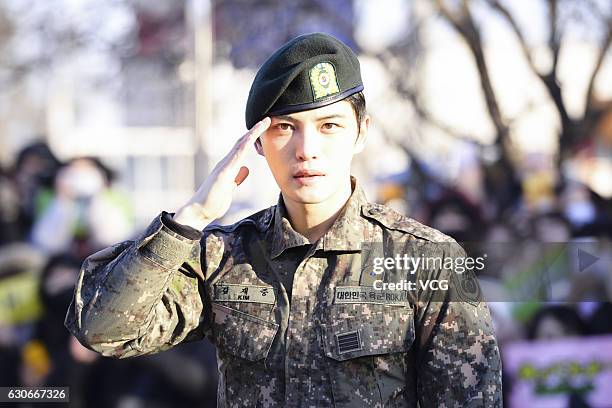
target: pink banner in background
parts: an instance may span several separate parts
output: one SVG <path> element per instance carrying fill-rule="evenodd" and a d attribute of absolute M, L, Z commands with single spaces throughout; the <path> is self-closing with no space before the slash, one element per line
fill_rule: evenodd
<path fill-rule="evenodd" d="M 510 380 L 511 387 L 509 407 L 552 408 L 568 408 L 571 395 L 594 408 L 612 407 L 612 336 L 594 336 L 592 337 L 576 337 L 554 340 L 527 342 L 518 342 L 507 344 L 502 348 L 504 369 Z"/>

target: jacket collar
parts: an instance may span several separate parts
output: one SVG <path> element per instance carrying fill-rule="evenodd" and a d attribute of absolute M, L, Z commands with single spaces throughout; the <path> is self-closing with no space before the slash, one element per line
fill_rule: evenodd
<path fill-rule="evenodd" d="M 351 176 L 352 193 L 339 215 L 327 232 L 317 241 L 317 247 L 325 251 L 360 251 L 362 243 L 367 235 L 367 229 L 369 224 L 366 219 L 361 216 L 361 207 L 368 203 L 362 188 L 355 178 Z M 279 195 L 278 203 L 275 208 L 274 221 L 272 240 L 271 257 L 275 258 L 287 249 L 310 244 L 307 238 L 293 229 L 288 219 L 288 214 L 281 195 Z"/>

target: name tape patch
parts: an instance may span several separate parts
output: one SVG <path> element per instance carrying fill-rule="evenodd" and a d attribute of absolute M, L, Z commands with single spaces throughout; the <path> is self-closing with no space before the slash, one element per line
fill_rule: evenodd
<path fill-rule="evenodd" d="M 338 286 L 334 288 L 334 294 L 333 303 L 337 304 L 348 303 L 367 303 L 374 304 L 397 305 L 407 305 L 409 304 L 407 291 L 399 290 L 377 290 L 372 287 L 364 286 Z"/>
<path fill-rule="evenodd" d="M 270 304 L 274 304 L 276 300 L 273 288 L 269 286 L 234 284 L 216 284 L 214 287 L 213 300 L 219 301 L 238 302 L 248 302 Z"/>

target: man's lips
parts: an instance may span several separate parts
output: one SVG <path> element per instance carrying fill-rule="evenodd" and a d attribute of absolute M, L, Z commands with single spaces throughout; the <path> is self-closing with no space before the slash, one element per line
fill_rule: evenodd
<path fill-rule="evenodd" d="M 304 178 L 309 177 L 324 176 L 326 175 L 322 172 L 314 170 L 301 170 L 293 174 L 294 179 L 295 178 Z"/>

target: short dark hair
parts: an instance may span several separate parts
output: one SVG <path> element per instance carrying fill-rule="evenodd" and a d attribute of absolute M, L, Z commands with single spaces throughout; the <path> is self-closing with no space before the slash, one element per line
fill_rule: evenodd
<path fill-rule="evenodd" d="M 366 104 L 365 97 L 362 91 L 357 93 L 353 94 L 346 98 L 344 100 L 349 102 L 352 106 L 355 113 L 358 124 L 358 128 L 360 126 L 366 115 Z"/>

